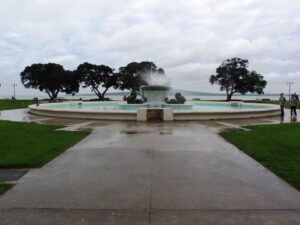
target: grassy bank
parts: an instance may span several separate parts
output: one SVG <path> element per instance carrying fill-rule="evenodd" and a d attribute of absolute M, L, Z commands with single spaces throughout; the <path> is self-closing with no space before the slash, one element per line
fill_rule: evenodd
<path fill-rule="evenodd" d="M 300 129 L 300 123 L 295 123 L 291 124 L 268 125 L 250 126 L 246 126 L 251 131 L 230 131 L 222 132 L 220 135 L 233 144 L 266 167 L 298 189 L 300 190 Z"/>
<path fill-rule="evenodd" d="M 26 108 L 30 105 L 35 103 L 35 101 L 33 100 L 18 100 L 4 99 L 0 99 L 0 110 L 6 110 L 13 109 Z"/>
<path fill-rule="evenodd" d="M 89 134 L 89 132 L 83 132 L 57 131 L 58 126 L 34 124 L 35 123 L 24 123 L 5 121 L 0 121 L 0 168 L 28 168 L 39 167 L 45 164 Z"/>

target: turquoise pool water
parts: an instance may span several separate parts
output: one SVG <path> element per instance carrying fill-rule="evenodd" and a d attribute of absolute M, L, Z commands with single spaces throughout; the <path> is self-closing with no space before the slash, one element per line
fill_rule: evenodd
<path fill-rule="evenodd" d="M 226 102 L 196 102 L 189 101 L 182 105 L 164 105 L 161 107 L 171 108 L 175 111 L 209 111 L 207 112 L 214 111 L 240 111 L 257 110 L 270 109 L 274 107 L 273 105 L 251 104 L 243 103 L 239 105 L 235 106 L 230 103 Z M 42 104 L 39 106 L 46 109 L 51 109 L 64 110 L 68 109 L 82 111 L 86 110 L 97 111 L 117 111 L 121 110 L 128 111 L 135 111 L 140 108 L 150 107 L 152 106 L 141 104 L 127 104 L 123 102 L 84 102 L 80 103 L 76 102 L 68 102 L 69 103 Z"/>

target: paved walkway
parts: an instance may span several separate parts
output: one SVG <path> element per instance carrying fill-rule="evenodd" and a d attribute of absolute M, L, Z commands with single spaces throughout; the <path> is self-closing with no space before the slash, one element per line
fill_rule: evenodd
<path fill-rule="evenodd" d="M 203 126 L 196 123 L 156 123 L 116 122 L 104 127 L 99 127 L 88 137 L 42 168 L 29 171 L 25 176 L 21 178 L 16 186 L 0 198 L 0 225 L 37 225 L 54 224 L 58 225 L 77 224 L 135 224 L 139 225 L 148 224 L 163 225 L 184 224 L 188 225 L 199 224 L 237 224 L 241 225 L 254 224 L 300 224 L 300 193 L 230 144 L 226 142 L 215 133 Z"/>

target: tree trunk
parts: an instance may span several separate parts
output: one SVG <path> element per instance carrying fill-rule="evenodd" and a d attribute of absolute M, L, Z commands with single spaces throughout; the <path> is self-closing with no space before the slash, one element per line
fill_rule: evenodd
<path fill-rule="evenodd" d="M 52 99 L 52 95 L 46 90 L 46 92 L 50 99 Z"/>
<path fill-rule="evenodd" d="M 50 99 L 50 100 L 54 100 L 55 98 L 54 93 L 50 91 L 49 92 L 46 88 L 45 90 L 48 95 Z"/>
<path fill-rule="evenodd" d="M 55 100 L 57 98 L 58 92 L 52 92 L 52 100 Z"/>
<path fill-rule="evenodd" d="M 226 101 L 231 101 L 233 93 L 229 93 L 231 94 L 227 94 L 227 98 Z"/>
<path fill-rule="evenodd" d="M 102 93 L 102 100 L 104 100 L 105 95 L 108 90 L 108 88 L 106 88 Z"/>
<path fill-rule="evenodd" d="M 102 93 L 100 93 L 99 98 L 100 101 L 103 101 L 104 99 L 104 94 Z"/>
<path fill-rule="evenodd" d="M 99 93 L 96 93 L 97 96 L 100 101 L 103 100 L 102 94 L 98 92 Z"/>
<path fill-rule="evenodd" d="M 102 95 L 100 91 L 99 93 L 99 90 L 95 88 L 93 88 L 94 93 L 96 94 L 99 100 L 103 100 L 103 96 Z"/>

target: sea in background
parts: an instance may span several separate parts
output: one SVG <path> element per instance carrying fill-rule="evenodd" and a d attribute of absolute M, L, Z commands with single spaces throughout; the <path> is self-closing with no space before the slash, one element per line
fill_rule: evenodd
<path fill-rule="evenodd" d="M 245 95 L 239 95 L 237 94 L 233 96 L 233 100 L 259 100 L 263 99 L 278 100 L 279 96 L 279 94 L 274 94 L 254 95 L 249 94 Z M 187 100 L 191 100 L 195 99 L 199 100 L 226 100 L 226 95 L 218 94 L 199 94 L 187 95 L 183 94 Z M 71 95 L 59 95 L 59 98 L 67 99 L 72 100 L 84 100 L 97 99 L 97 96 L 92 94 L 78 94 L 73 96 Z M 36 98 L 41 99 L 48 99 L 48 95 L 44 95 L 40 94 L 42 95 L 16 95 L 16 99 L 24 99 L 28 100 Z M 123 100 L 123 98 L 127 93 L 122 94 L 118 93 L 111 93 L 104 96 L 112 100 Z M 0 95 L 0 99 L 11 99 L 11 96 L 7 95 Z M 170 95 L 168 99 L 174 98 L 174 95 Z"/>

